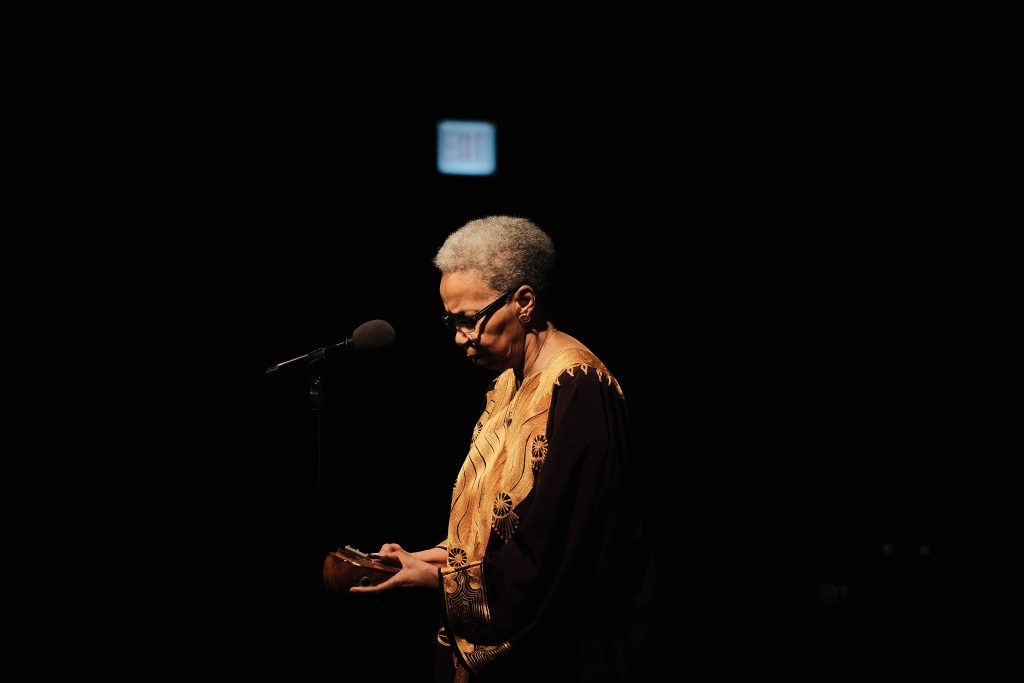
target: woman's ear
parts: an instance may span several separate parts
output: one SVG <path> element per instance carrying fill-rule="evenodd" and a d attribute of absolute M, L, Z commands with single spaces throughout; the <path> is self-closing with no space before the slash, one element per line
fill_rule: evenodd
<path fill-rule="evenodd" d="M 529 284 L 523 284 L 517 291 L 514 297 L 514 300 L 518 306 L 518 310 L 517 314 L 521 323 L 525 324 L 529 323 L 535 311 L 536 305 L 536 293 Z"/>

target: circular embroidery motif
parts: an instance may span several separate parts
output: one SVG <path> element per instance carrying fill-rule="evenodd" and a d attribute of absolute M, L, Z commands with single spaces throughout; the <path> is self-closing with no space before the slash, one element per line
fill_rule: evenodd
<path fill-rule="evenodd" d="M 519 517 L 513 510 L 513 501 L 510 495 L 505 492 L 499 492 L 496 497 L 493 508 L 492 528 L 503 541 L 507 543 L 515 532 L 518 525 Z"/>
<path fill-rule="evenodd" d="M 496 518 L 500 519 L 506 517 L 512 510 L 513 506 L 511 496 L 504 492 L 499 492 L 494 503 L 493 511 Z"/>
<path fill-rule="evenodd" d="M 536 434 L 531 445 L 531 465 L 534 470 L 539 470 L 545 461 L 548 451 L 548 443 L 545 434 Z"/>
<path fill-rule="evenodd" d="M 457 568 L 465 566 L 468 561 L 468 555 L 464 549 L 457 547 L 453 547 L 449 549 L 448 556 L 448 565 Z"/>

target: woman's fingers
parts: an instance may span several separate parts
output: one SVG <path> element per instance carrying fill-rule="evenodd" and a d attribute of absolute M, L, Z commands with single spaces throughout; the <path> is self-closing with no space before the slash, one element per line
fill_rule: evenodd
<path fill-rule="evenodd" d="M 381 562 L 393 566 L 400 566 L 404 564 L 402 557 L 406 557 L 410 554 L 400 548 L 402 547 L 395 543 L 385 543 L 381 548 L 377 555 Z"/>
<path fill-rule="evenodd" d="M 368 586 L 354 586 L 349 589 L 349 592 L 356 593 L 373 593 L 400 587 L 402 584 L 399 578 L 398 573 L 380 584 Z"/>
<path fill-rule="evenodd" d="M 354 586 L 349 589 L 349 592 L 354 593 L 372 593 L 379 592 L 383 590 L 387 590 L 392 586 L 387 586 L 384 584 L 390 583 L 391 579 L 386 582 L 373 586 Z"/>
<path fill-rule="evenodd" d="M 436 587 L 438 580 L 438 567 L 426 562 L 407 552 L 400 550 L 395 552 L 382 551 L 380 559 L 390 565 L 401 568 L 387 580 L 375 586 L 355 586 L 349 589 L 351 593 L 372 593 L 396 588 L 417 587 Z"/>

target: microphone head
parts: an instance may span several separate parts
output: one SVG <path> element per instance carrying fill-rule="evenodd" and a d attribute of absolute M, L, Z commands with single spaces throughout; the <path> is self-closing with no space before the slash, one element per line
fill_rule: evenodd
<path fill-rule="evenodd" d="M 374 319 L 357 326 L 352 335 L 352 349 L 359 351 L 379 348 L 391 344 L 396 338 L 395 332 L 391 324 L 381 319 Z"/>

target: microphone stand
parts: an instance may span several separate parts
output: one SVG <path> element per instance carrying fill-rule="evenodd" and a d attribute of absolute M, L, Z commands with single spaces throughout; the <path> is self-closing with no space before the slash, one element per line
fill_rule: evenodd
<path fill-rule="evenodd" d="M 323 505 L 323 460 L 322 423 L 324 383 L 323 348 L 308 354 L 310 360 L 301 370 L 307 375 L 308 391 L 308 404 L 312 412 L 314 449 L 316 466 L 315 477 L 316 514 L 315 527 L 315 555 L 310 563 L 309 587 L 311 591 L 308 597 L 311 601 L 309 605 L 312 626 L 319 641 L 322 642 L 325 625 L 326 606 L 323 602 L 324 587 L 323 580 L 323 565 L 325 557 L 323 541 L 324 516 Z M 314 660 L 317 670 L 321 670 L 324 664 L 322 658 Z M 300 357 L 295 364 L 304 358 Z"/>
<path fill-rule="evenodd" d="M 324 553 L 323 542 L 323 496 L 322 473 L 322 422 L 323 388 L 322 377 L 316 362 L 322 360 L 322 355 L 312 361 L 306 368 L 310 370 L 309 383 L 309 404 L 312 411 L 316 468 L 315 482 L 316 486 L 316 557 L 317 563 L 322 562 Z"/>
<path fill-rule="evenodd" d="M 338 343 L 318 348 L 313 351 L 268 367 L 265 372 L 269 376 L 287 368 L 300 368 L 308 374 L 309 391 L 308 396 L 309 404 L 313 414 L 314 444 L 316 463 L 316 565 L 320 582 L 322 586 L 322 568 L 325 557 L 323 538 L 323 465 L 322 442 L 323 372 L 320 364 L 326 357 L 346 348 L 353 350 L 376 348 L 390 344 L 394 339 L 394 331 L 391 325 L 385 321 L 377 319 L 366 322 L 355 329 L 352 336 Z"/>
<path fill-rule="evenodd" d="M 300 368 L 308 374 L 309 393 L 308 398 L 313 417 L 313 434 L 316 465 L 315 475 L 316 495 L 316 547 L 316 562 L 313 566 L 321 573 L 324 554 L 323 535 L 323 475 L 322 430 L 323 385 L 322 374 L 318 363 L 326 358 L 328 354 L 348 346 L 352 343 L 353 339 L 349 338 L 339 343 L 319 348 L 306 354 L 290 359 L 267 368 L 266 374 L 271 375 L 288 368 Z"/>
<path fill-rule="evenodd" d="M 315 521 L 315 560 L 310 567 L 316 569 L 317 583 L 321 583 L 324 557 L 323 530 L 323 461 L 322 416 L 324 384 L 323 379 L 323 370 L 320 365 L 330 347 L 324 347 L 308 354 L 284 362 L 268 368 L 265 374 L 270 375 L 287 366 L 302 370 L 308 382 L 308 404 L 312 412 L 313 424 L 313 447 L 315 459 L 315 496 L 316 500 Z M 302 361 L 309 361 L 303 366 L 298 365 Z M 348 341 L 335 346 L 339 347 L 348 343 Z"/>

